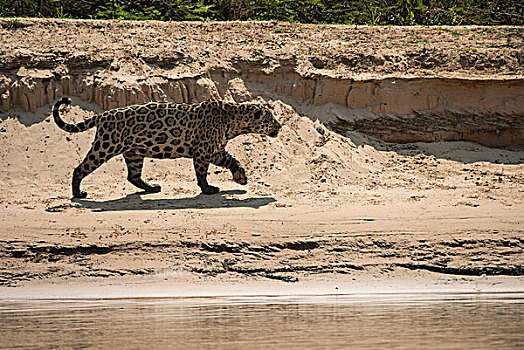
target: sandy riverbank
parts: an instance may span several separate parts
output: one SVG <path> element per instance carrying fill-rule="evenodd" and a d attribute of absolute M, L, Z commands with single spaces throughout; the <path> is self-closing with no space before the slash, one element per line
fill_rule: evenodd
<path fill-rule="evenodd" d="M 425 276 L 431 285 L 447 286 L 465 279 L 468 291 L 477 282 L 521 288 L 524 269 L 524 218 L 523 83 L 521 29 L 508 27 L 410 28 L 382 28 L 256 23 L 180 23 L 24 20 L 15 25 L 1 19 L 0 112 L 0 280 L 3 296 L 14 290 L 25 291 L 44 283 L 63 285 L 106 281 L 114 287 L 128 279 L 156 283 L 164 277 L 178 285 L 204 278 L 206 285 L 267 284 L 286 291 L 314 286 L 313 280 L 342 281 L 358 289 L 353 280 L 376 280 L 375 287 L 392 278 Z M 83 181 L 89 196 L 86 200 L 70 200 L 70 175 L 87 151 L 93 132 L 70 136 L 57 128 L 49 117 L 50 104 L 61 95 L 73 96 L 73 106 L 63 118 L 77 121 L 99 110 L 153 99 L 187 102 L 213 97 L 244 102 L 266 103 L 285 126 L 276 140 L 250 135 L 234 139 L 227 148 L 245 165 L 250 183 L 243 188 L 231 181 L 230 174 L 217 168 L 210 169 L 210 182 L 222 188 L 220 195 L 200 196 L 189 160 L 146 162 L 145 177 L 164 186 L 160 194 L 143 194 L 126 181 L 123 158 L 115 158 Z"/>

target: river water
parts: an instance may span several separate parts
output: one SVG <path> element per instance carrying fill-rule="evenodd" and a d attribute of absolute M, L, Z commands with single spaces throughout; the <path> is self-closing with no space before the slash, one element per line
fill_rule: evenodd
<path fill-rule="evenodd" d="M 289 296 L 109 299 L 63 300 L 0 300 L 0 344 L 2 349 L 263 349 L 504 349 L 524 349 L 524 293 L 496 293 L 492 294 L 412 294 Z"/>

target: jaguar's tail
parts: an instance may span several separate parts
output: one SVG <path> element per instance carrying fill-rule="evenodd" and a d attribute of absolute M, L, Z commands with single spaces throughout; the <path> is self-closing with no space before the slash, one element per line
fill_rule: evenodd
<path fill-rule="evenodd" d="M 96 116 L 87 119 L 77 124 L 69 124 L 62 120 L 59 114 L 59 108 L 62 104 L 71 105 L 71 99 L 67 97 L 63 97 L 58 100 L 55 104 L 53 108 L 53 114 L 54 120 L 58 127 L 65 131 L 72 133 L 76 133 L 84 131 L 94 127 L 96 124 Z"/>

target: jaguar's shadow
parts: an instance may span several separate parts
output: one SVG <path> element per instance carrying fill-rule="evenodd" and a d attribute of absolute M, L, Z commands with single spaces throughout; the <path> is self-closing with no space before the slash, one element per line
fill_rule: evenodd
<path fill-rule="evenodd" d="M 160 199 L 143 199 L 142 196 L 149 193 L 143 192 L 137 192 L 118 199 L 103 201 L 99 201 L 88 199 L 72 199 L 72 203 L 47 208 L 46 211 L 51 212 L 61 212 L 69 208 L 81 208 L 90 209 L 94 211 L 121 211 L 144 210 L 165 210 L 188 209 L 202 209 L 240 207 L 257 208 L 267 205 L 276 201 L 273 197 L 252 197 L 244 199 L 230 198 L 223 196 L 226 195 L 245 194 L 247 191 L 239 190 L 232 190 L 230 191 L 222 191 L 214 195 L 206 195 L 200 194 L 194 197 L 186 198 Z"/>

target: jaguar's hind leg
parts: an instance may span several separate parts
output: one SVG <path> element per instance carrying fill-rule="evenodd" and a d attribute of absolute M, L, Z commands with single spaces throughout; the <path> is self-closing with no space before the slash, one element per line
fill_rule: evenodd
<path fill-rule="evenodd" d="M 89 151 L 84 159 L 75 169 L 73 173 L 72 186 L 73 197 L 78 198 L 85 198 L 88 194 L 85 192 L 80 190 L 80 186 L 81 182 L 84 178 L 95 170 L 108 160 L 114 156 L 114 154 L 110 154 L 104 149 L 100 149 L 100 144 L 99 146 L 98 140 Z"/>
<path fill-rule="evenodd" d="M 131 151 L 123 154 L 127 167 L 128 171 L 128 175 L 127 179 L 134 185 L 139 188 L 147 192 L 156 193 L 161 191 L 161 186 L 157 184 L 149 184 L 141 179 L 142 171 L 143 167 L 144 157 L 137 154 Z"/>

